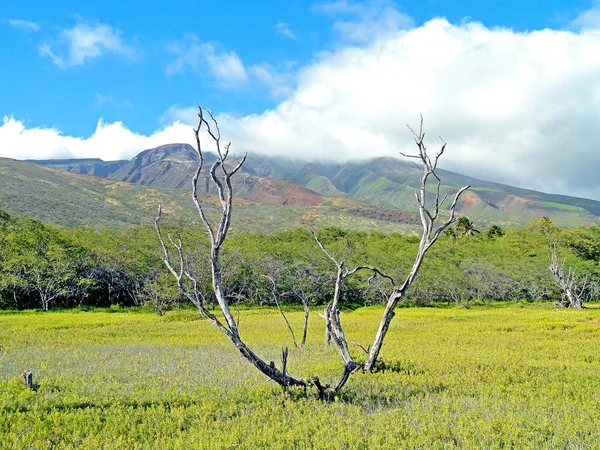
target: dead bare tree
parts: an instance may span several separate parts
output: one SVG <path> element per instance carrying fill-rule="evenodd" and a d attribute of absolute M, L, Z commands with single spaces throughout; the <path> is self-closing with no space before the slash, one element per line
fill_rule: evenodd
<path fill-rule="evenodd" d="M 194 129 L 198 159 L 198 165 L 192 181 L 192 197 L 198 213 L 210 239 L 209 261 L 211 270 L 213 292 L 224 318 L 224 322 L 206 308 L 195 293 L 196 281 L 186 269 L 182 242 L 179 236 L 174 240 L 169 236 L 170 243 L 176 249 L 178 258 L 178 271 L 171 263 L 168 248 L 162 236 L 159 224 L 161 217 L 160 205 L 155 222 L 155 228 L 163 249 L 163 260 L 167 268 L 175 278 L 180 289 L 189 300 L 196 305 L 201 315 L 227 336 L 244 357 L 265 375 L 284 387 L 293 386 L 306 387 L 309 383 L 304 379 L 292 377 L 286 373 L 287 359 L 287 352 L 283 352 L 282 369 L 277 369 L 273 360 L 268 364 L 253 352 L 242 340 L 239 334 L 238 326 L 230 309 L 223 282 L 220 264 L 220 252 L 230 227 L 233 192 L 231 179 L 239 171 L 246 160 L 246 155 L 232 168 L 228 168 L 226 164 L 230 149 L 230 142 L 222 146 L 219 126 L 213 114 L 198 105 L 198 126 Z M 209 175 L 216 188 L 221 207 L 219 223 L 211 223 L 206 214 L 205 209 L 198 195 L 198 181 L 205 161 L 201 146 L 200 131 L 204 128 L 214 143 L 217 151 L 217 158 L 210 168 Z M 194 290 L 189 289 L 190 282 Z"/>
<path fill-rule="evenodd" d="M 443 140 L 441 148 L 432 159 L 428 154 L 426 146 L 424 142 L 425 134 L 423 130 L 423 119 L 421 115 L 420 126 L 417 134 L 408 124 L 407 126 L 413 136 L 418 149 L 416 155 L 400 153 L 406 157 L 418 160 L 422 166 L 423 172 L 420 189 L 415 195 L 423 230 L 418 250 L 411 269 L 401 286 L 395 286 L 388 299 L 380 324 L 369 353 L 364 369 L 370 372 L 374 368 L 391 322 L 395 314 L 394 310 L 414 280 L 423 261 L 424 256 L 428 249 L 435 243 L 442 232 L 450 225 L 458 220 L 454 213 L 460 196 L 471 186 L 463 186 L 456 192 L 450 205 L 447 218 L 436 228 L 434 223 L 438 218 L 440 209 L 447 199 L 448 193 L 440 199 L 440 191 L 441 181 L 436 172 L 438 161 L 444 152 L 446 144 Z M 430 176 L 434 178 L 437 184 L 435 190 L 433 201 L 430 207 L 427 198 L 427 186 Z"/>
<path fill-rule="evenodd" d="M 434 225 L 441 207 L 447 199 L 447 194 L 440 199 L 440 180 L 435 171 L 439 157 L 444 153 L 445 142 L 433 159 L 428 156 L 424 142 L 423 121 L 422 116 L 419 133 L 414 132 L 409 126 L 419 150 L 417 155 L 403 155 L 421 160 L 423 168 L 420 191 L 415 194 L 423 228 L 421 242 L 411 270 L 402 285 L 398 287 L 390 277 L 372 266 L 358 266 L 351 270 L 345 267 L 343 261 L 337 261 L 327 250 L 313 230 L 311 231 L 318 245 L 337 268 L 334 296 L 325 311 L 326 329 L 334 340 L 345 363 L 344 370 L 340 380 L 336 386 L 322 385 L 318 377 L 312 376 L 309 380 L 291 376 L 287 373 L 288 348 L 282 350 L 282 366 L 279 370 L 272 361 L 268 364 L 251 350 L 240 337 L 238 324 L 231 313 L 223 281 L 220 252 L 230 227 L 233 191 L 231 179 L 241 169 L 246 159 L 245 155 L 234 167 L 228 167 L 226 163 L 231 143 L 222 146 L 220 132 L 217 121 L 209 111 L 198 106 L 199 125 L 194 129 L 198 159 L 198 165 L 192 181 L 192 197 L 201 221 L 206 229 L 210 241 L 209 264 L 211 269 L 212 291 L 222 314 L 222 319 L 208 310 L 198 291 L 198 282 L 187 268 L 181 237 L 168 235 L 169 248 L 164 239 L 160 228 L 161 212 L 160 205 L 155 221 L 155 229 L 163 251 L 163 260 L 167 268 L 176 280 L 179 288 L 188 299 L 197 306 L 201 315 L 226 335 L 243 356 L 262 373 L 283 387 L 296 386 L 303 387 L 314 386 L 320 399 L 328 398 L 332 392 L 339 391 L 346 383 L 351 373 L 359 367 L 350 354 L 341 323 L 338 305 L 344 280 L 359 271 L 366 270 L 389 279 L 395 285 L 389 298 L 373 345 L 366 349 L 361 346 L 369 354 L 364 370 L 372 370 L 378 356 L 397 304 L 413 281 L 421 265 L 424 255 L 445 228 L 456 221 L 455 209 L 460 196 L 470 186 L 464 186 L 456 193 L 450 206 L 447 219 L 435 229 Z M 220 206 L 220 217 L 218 221 L 209 220 L 198 194 L 198 182 L 205 160 L 202 150 L 200 133 L 203 128 L 214 143 L 218 157 L 209 169 L 209 178 L 216 187 Z M 430 207 L 426 201 L 426 188 L 430 176 L 438 180 L 433 203 Z M 170 247 L 176 250 L 176 263 L 171 264 Z"/>
<path fill-rule="evenodd" d="M 352 372 L 359 367 L 350 354 L 346 338 L 344 334 L 340 319 L 340 312 L 338 307 L 343 283 L 346 279 L 360 271 L 367 270 L 373 272 L 373 276 L 379 275 L 391 281 L 392 285 L 395 285 L 394 280 L 389 276 L 382 272 L 376 267 L 365 265 L 357 266 L 350 270 L 345 266 L 345 262 L 336 260 L 330 253 L 322 243 L 314 229 L 310 228 L 309 229 L 318 245 L 325 254 L 333 263 L 337 269 L 337 273 L 333 298 L 328 304 L 324 311 L 324 315 L 327 341 L 332 338 L 337 346 L 342 358 L 346 364 L 342 380 L 345 382 Z"/>
<path fill-rule="evenodd" d="M 553 276 L 556 283 L 562 291 L 561 301 L 555 305 L 558 307 L 577 309 L 583 309 L 582 298 L 587 287 L 588 281 L 588 277 L 584 277 L 578 276 L 570 266 L 565 273 L 565 265 L 564 261 L 558 258 L 556 245 L 551 246 L 551 262 L 549 268 Z"/>
<path fill-rule="evenodd" d="M 207 309 L 197 292 L 197 281 L 187 269 L 181 237 L 168 236 L 169 245 L 176 250 L 176 263 L 172 264 L 168 246 L 164 239 L 160 228 L 161 212 L 160 205 L 155 220 L 155 229 L 162 247 L 164 264 L 176 280 L 179 288 L 188 299 L 196 305 L 202 317 L 211 323 L 227 336 L 240 353 L 263 374 L 283 387 L 297 386 L 305 388 L 313 385 L 316 389 L 320 399 L 328 398 L 331 392 L 341 389 L 347 380 L 349 374 L 346 369 L 340 381 L 334 389 L 327 385 L 322 385 L 318 377 L 312 376 L 310 380 L 292 376 L 287 373 L 288 350 L 283 348 L 281 369 L 277 368 L 274 362 L 267 363 L 250 349 L 240 337 L 238 325 L 230 309 L 223 281 L 220 259 L 220 252 L 230 227 L 233 192 L 231 179 L 239 171 L 246 160 L 246 155 L 231 169 L 226 164 L 230 149 L 230 142 L 222 146 L 219 126 L 211 112 L 198 105 L 198 126 L 194 129 L 198 159 L 198 165 L 192 181 L 192 198 L 200 218 L 207 232 L 210 241 L 209 262 L 211 269 L 213 293 L 224 319 L 221 319 Z M 210 168 L 209 173 L 210 179 L 216 188 L 221 208 L 219 221 L 215 222 L 210 221 L 198 194 L 198 183 L 205 159 L 202 149 L 200 135 L 203 128 L 216 146 L 217 158 Z"/>

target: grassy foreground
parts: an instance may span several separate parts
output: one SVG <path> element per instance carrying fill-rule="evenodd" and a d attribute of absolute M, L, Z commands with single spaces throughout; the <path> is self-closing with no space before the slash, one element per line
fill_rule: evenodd
<path fill-rule="evenodd" d="M 70 312 L 0 314 L 0 449 L 96 448 L 101 449 L 276 448 L 365 448 L 600 448 L 600 308 L 581 312 L 552 310 L 550 306 L 508 306 L 466 310 L 410 309 L 398 310 L 382 354 L 396 369 L 376 374 L 354 374 L 338 401 L 328 404 L 300 396 L 283 395 L 278 387 L 268 382 L 241 358 L 226 340 L 192 312 L 171 313 L 161 318 L 148 313 Z M 249 310 L 241 312 L 241 332 L 261 356 L 278 361 L 282 345 L 290 346 L 290 372 L 302 376 L 313 374 L 333 383 L 343 365 L 335 350 L 324 345 L 322 319 L 313 314 L 307 348 L 294 350 L 281 318 L 272 310 Z M 342 314 L 348 340 L 369 344 L 382 310 L 369 308 Z M 33 371 L 37 392 L 26 390 L 20 376 L 27 368 Z M 290 320 L 300 334 L 301 313 L 290 313 Z"/>

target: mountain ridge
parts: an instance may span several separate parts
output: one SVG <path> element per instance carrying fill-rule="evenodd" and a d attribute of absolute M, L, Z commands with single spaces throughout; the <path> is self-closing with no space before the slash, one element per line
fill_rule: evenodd
<path fill-rule="evenodd" d="M 106 178 L 128 162 L 127 160 L 105 161 L 99 158 L 82 158 L 80 159 L 73 158 L 69 159 L 27 160 L 24 161 L 34 164 L 75 173 L 98 176 L 101 177 Z"/>
<path fill-rule="evenodd" d="M 285 157 L 250 154 L 234 182 L 235 196 L 261 204 L 309 207 L 323 205 L 334 200 L 350 207 L 353 201 L 372 211 L 394 211 L 404 214 L 415 214 L 414 193 L 420 182 L 422 171 L 410 163 L 396 158 L 384 157 L 342 163 L 317 161 L 308 162 Z M 502 226 L 520 225 L 538 217 L 547 216 L 562 226 L 574 226 L 598 223 L 600 219 L 600 202 L 594 200 L 541 192 L 478 179 L 439 168 L 438 173 L 442 180 L 441 191 L 452 193 L 465 183 L 472 186 L 460 202 L 457 211 L 484 225 L 498 224 Z M 114 181 L 131 183 L 165 190 L 188 190 L 192 176 L 197 166 L 196 150 L 188 144 L 167 144 L 155 148 L 144 150 L 109 174 L 108 178 Z M 206 164 L 199 183 L 202 191 L 215 194 L 206 171 L 217 155 L 205 153 Z M 69 160 L 77 168 L 77 160 Z"/>
<path fill-rule="evenodd" d="M 166 219 L 178 227 L 185 223 L 191 226 L 201 226 L 189 190 L 168 190 L 94 176 L 78 174 L 7 158 L 0 158 L 0 208 L 14 215 L 28 216 L 67 227 L 120 228 L 138 225 L 151 226 L 158 204 L 162 204 Z M 304 221 L 309 221 L 317 227 L 336 226 L 361 230 L 409 233 L 415 230 L 416 215 L 376 208 L 352 199 L 339 199 L 316 196 L 317 202 L 297 201 L 298 195 L 295 190 L 286 198 L 275 197 L 269 201 L 256 201 L 238 196 L 234 197 L 234 206 L 232 231 L 273 232 L 300 227 Z M 207 212 L 213 219 L 218 212 L 218 197 L 209 193 L 201 197 Z M 265 179 L 268 188 L 279 192 L 282 180 Z"/>

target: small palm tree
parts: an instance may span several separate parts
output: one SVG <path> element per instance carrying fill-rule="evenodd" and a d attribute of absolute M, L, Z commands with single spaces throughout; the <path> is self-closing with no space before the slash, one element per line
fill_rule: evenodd
<path fill-rule="evenodd" d="M 460 237 L 470 237 L 476 234 L 480 233 L 480 231 L 476 229 L 474 223 L 470 221 L 467 217 L 460 217 L 457 223 L 456 227 L 457 235 Z"/>

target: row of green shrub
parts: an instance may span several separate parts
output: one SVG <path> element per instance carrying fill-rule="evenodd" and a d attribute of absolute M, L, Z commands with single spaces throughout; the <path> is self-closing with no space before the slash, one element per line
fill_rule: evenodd
<path fill-rule="evenodd" d="M 0 309 L 13 309 L 150 304 L 160 312 L 179 304 L 183 299 L 161 260 L 160 246 L 151 226 L 140 226 L 122 231 L 60 228 L 34 219 L 14 216 L 0 211 Z M 566 267 L 587 277 L 585 299 L 597 300 L 600 275 L 600 225 L 579 229 L 560 230 L 546 218 L 536 220 L 519 229 L 505 230 L 495 227 L 478 233 L 475 225 L 464 219 L 452 230 L 444 234 L 427 255 L 421 271 L 405 303 L 422 305 L 449 304 L 467 305 L 478 302 L 508 301 L 547 301 L 561 297 L 549 272 L 550 245 L 557 245 Z M 261 275 L 268 275 L 276 281 L 275 295 L 284 303 L 296 304 L 303 299 L 313 305 L 323 305 L 331 297 L 334 287 L 335 267 L 319 248 L 308 230 L 299 229 L 272 234 L 242 233 L 230 235 L 223 253 L 223 274 L 232 303 L 265 304 L 273 300 L 272 284 Z M 411 268 L 419 237 L 324 228 L 319 231 L 320 238 L 338 260 L 344 260 L 347 267 L 363 264 L 376 266 L 399 282 Z M 207 303 L 211 303 L 210 274 L 207 263 L 208 242 L 201 228 L 188 227 L 166 220 L 165 234 L 180 234 L 184 244 L 186 265 L 198 281 L 198 293 Z M 349 279 L 344 286 L 344 307 L 360 306 L 384 301 L 392 284 L 381 276 L 370 280 L 367 273 Z"/>

